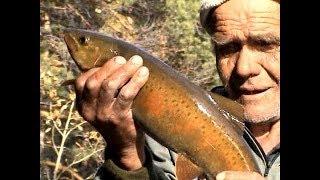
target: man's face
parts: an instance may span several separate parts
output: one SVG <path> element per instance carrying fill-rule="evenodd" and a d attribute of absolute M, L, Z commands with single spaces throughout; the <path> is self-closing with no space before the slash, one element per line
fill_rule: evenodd
<path fill-rule="evenodd" d="M 214 11 L 212 15 L 215 20 L 213 39 L 217 58 L 217 65 L 220 76 L 231 98 L 243 104 L 246 118 L 248 122 L 255 123 L 267 122 L 280 117 L 280 7 L 279 3 L 269 0 L 230 0 L 220 6 Z"/>

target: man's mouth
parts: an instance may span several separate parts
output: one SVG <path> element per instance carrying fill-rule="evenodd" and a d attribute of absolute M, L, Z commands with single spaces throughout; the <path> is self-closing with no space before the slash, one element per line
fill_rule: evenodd
<path fill-rule="evenodd" d="M 265 92 L 271 88 L 271 87 L 266 88 L 262 88 L 248 87 L 240 87 L 238 90 L 238 95 L 243 97 L 244 98 L 249 98 L 250 96 L 250 100 L 252 98 L 256 98 L 261 96 L 265 94 Z"/>
<path fill-rule="evenodd" d="M 242 89 L 239 91 L 241 95 L 253 95 L 261 93 L 268 90 L 269 88 L 265 89 L 261 89 L 255 90 Z"/>

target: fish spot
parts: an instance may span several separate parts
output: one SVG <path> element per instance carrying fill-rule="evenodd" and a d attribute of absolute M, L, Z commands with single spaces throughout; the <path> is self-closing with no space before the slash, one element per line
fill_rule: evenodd
<path fill-rule="evenodd" d="M 232 162 L 233 166 L 236 166 L 237 164 L 237 163 L 234 159 Z"/>
<path fill-rule="evenodd" d="M 112 49 L 110 49 L 110 52 L 114 54 L 114 55 L 118 55 L 120 53 L 116 50 Z"/>

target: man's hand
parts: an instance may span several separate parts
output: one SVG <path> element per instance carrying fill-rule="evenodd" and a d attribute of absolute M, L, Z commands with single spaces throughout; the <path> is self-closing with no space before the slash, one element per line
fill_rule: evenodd
<path fill-rule="evenodd" d="M 260 174 L 256 172 L 252 172 L 234 171 L 223 171 L 216 176 L 216 180 L 265 180 L 265 178 L 260 175 Z"/>
<path fill-rule="evenodd" d="M 107 62 L 100 68 L 94 68 L 81 75 L 76 81 L 77 105 L 78 110 L 85 120 L 95 127 L 98 132 L 100 132 L 106 141 L 110 152 L 112 156 L 112 160 L 118 165 L 124 169 L 129 170 L 139 169 L 144 164 L 144 136 L 143 134 L 136 125 L 133 120 L 131 108 L 133 100 L 139 91 L 148 79 L 149 73 L 148 69 L 142 65 L 144 60 L 139 56 L 134 56 L 127 62 L 123 57 L 117 56 Z"/>

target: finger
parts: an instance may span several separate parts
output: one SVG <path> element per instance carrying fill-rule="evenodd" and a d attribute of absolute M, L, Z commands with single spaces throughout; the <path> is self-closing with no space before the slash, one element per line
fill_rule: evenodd
<path fill-rule="evenodd" d="M 112 61 L 109 61 L 102 66 L 102 67 L 106 73 L 106 77 L 108 77 L 114 73 L 118 68 L 123 67 L 121 66 L 127 63 L 127 62 L 125 58 L 121 56 L 117 56 L 113 58 L 112 57 Z"/>
<path fill-rule="evenodd" d="M 142 65 L 143 63 L 143 61 L 141 57 L 137 55 L 133 56 L 132 56 L 128 62 L 120 68 L 108 78 L 110 82 L 114 81 L 118 86 L 120 88 L 131 78 Z"/>
<path fill-rule="evenodd" d="M 100 88 L 101 84 L 101 83 L 107 76 L 111 74 L 119 68 L 124 64 L 126 63 L 126 60 L 122 57 L 118 56 L 110 60 L 106 63 L 100 68 L 96 68 L 93 70 L 89 70 L 87 74 L 79 79 L 78 87 L 81 93 L 81 97 L 77 102 L 77 106 L 81 115 L 88 121 L 92 124 L 94 125 L 95 121 L 97 104 L 97 100 L 96 98 Z"/>
<path fill-rule="evenodd" d="M 120 68 L 126 61 L 123 57 L 118 56 L 109 61 L 101 68 L 89 78 L 88 79 L 85 84 L 85 86 L 82 94 L 83 94 L 82 100 L 85 105 L 85 106 L 89 106 L 96 107 L 97 99 L 101 86 L 101 84 L 108 74 L 110 74 Z M 111 72 L 107 73 L 109 68 Z"/>
<path fill-rule="evenodd" d="M 91 96 L 89 97 L 97 98 L 100 90 L 101 84 L 103 81 L 105 79 L 126 63 L 126 61 L 123 57 L 119 56 L 116 56 L 108 61 L 97 71 L 89 77 L 85 84 L 85 91 Z"/>
<path fill-rule="evenodd" d="M 80 101 L 78 109 L 81 116 L 87 121 L 91 124 L 94 125 L 96 117 L 96 112 L 95 110 L 97 106 L 93 101 L 85 101 L 81 100 L 81 103 Z"/>
<path fill-rule="evenodd" d="M 98 99 L 98 106 L 100 109 L 104 109 L 110 106 L 115 99 L 115 98 L 117 95 L 118 91 L 118 87 L 117 83 L 114 82 L 116 81 L 109 81 L 106 79 L 102 82 Z"/>
<path fill-rule="evenodd" d="M 76 79 L 75 86 L 76 91 L 77 95 L 77 96 L 81 97 L 85 84 L 88 78 L 97 71 L 100 69 L 98 68 L 93 68 L 82 74 Z"/>
<path fill-rule="evenodd" d="M 148 68 L 144 67 L 139 68 L 139 69 L 134 75 L 128 83 L 122 88 L 117 97 L 113 106 L 115 112 L 124 112 L 126 115 L 126 112 L 130 109 L 134 98 L 135 98 L 139 91 L 147 81 L 148 80 L 149 72 Z"/>
<path fill-rule="evenodd" d="M 141 57 L 139 56 L 133 56 L 128 62 L 120 68 L 113 74 L 102 83 L 99 95 L 99 104 L 102 106 L 106 106 L 106 107 L 110 106 L 117 94 L 118 90 L 119 89 L 129 80 L 138 69 L 140 67 L 141 67 L 143 62 Z"/>
<path fill-rule="evenodd" d="M 216 176 L 216 180 L 263 180 L 264 178 L 259 174 L 255 172 L 251 172 L 235 171 L 223 171 Z"/>

